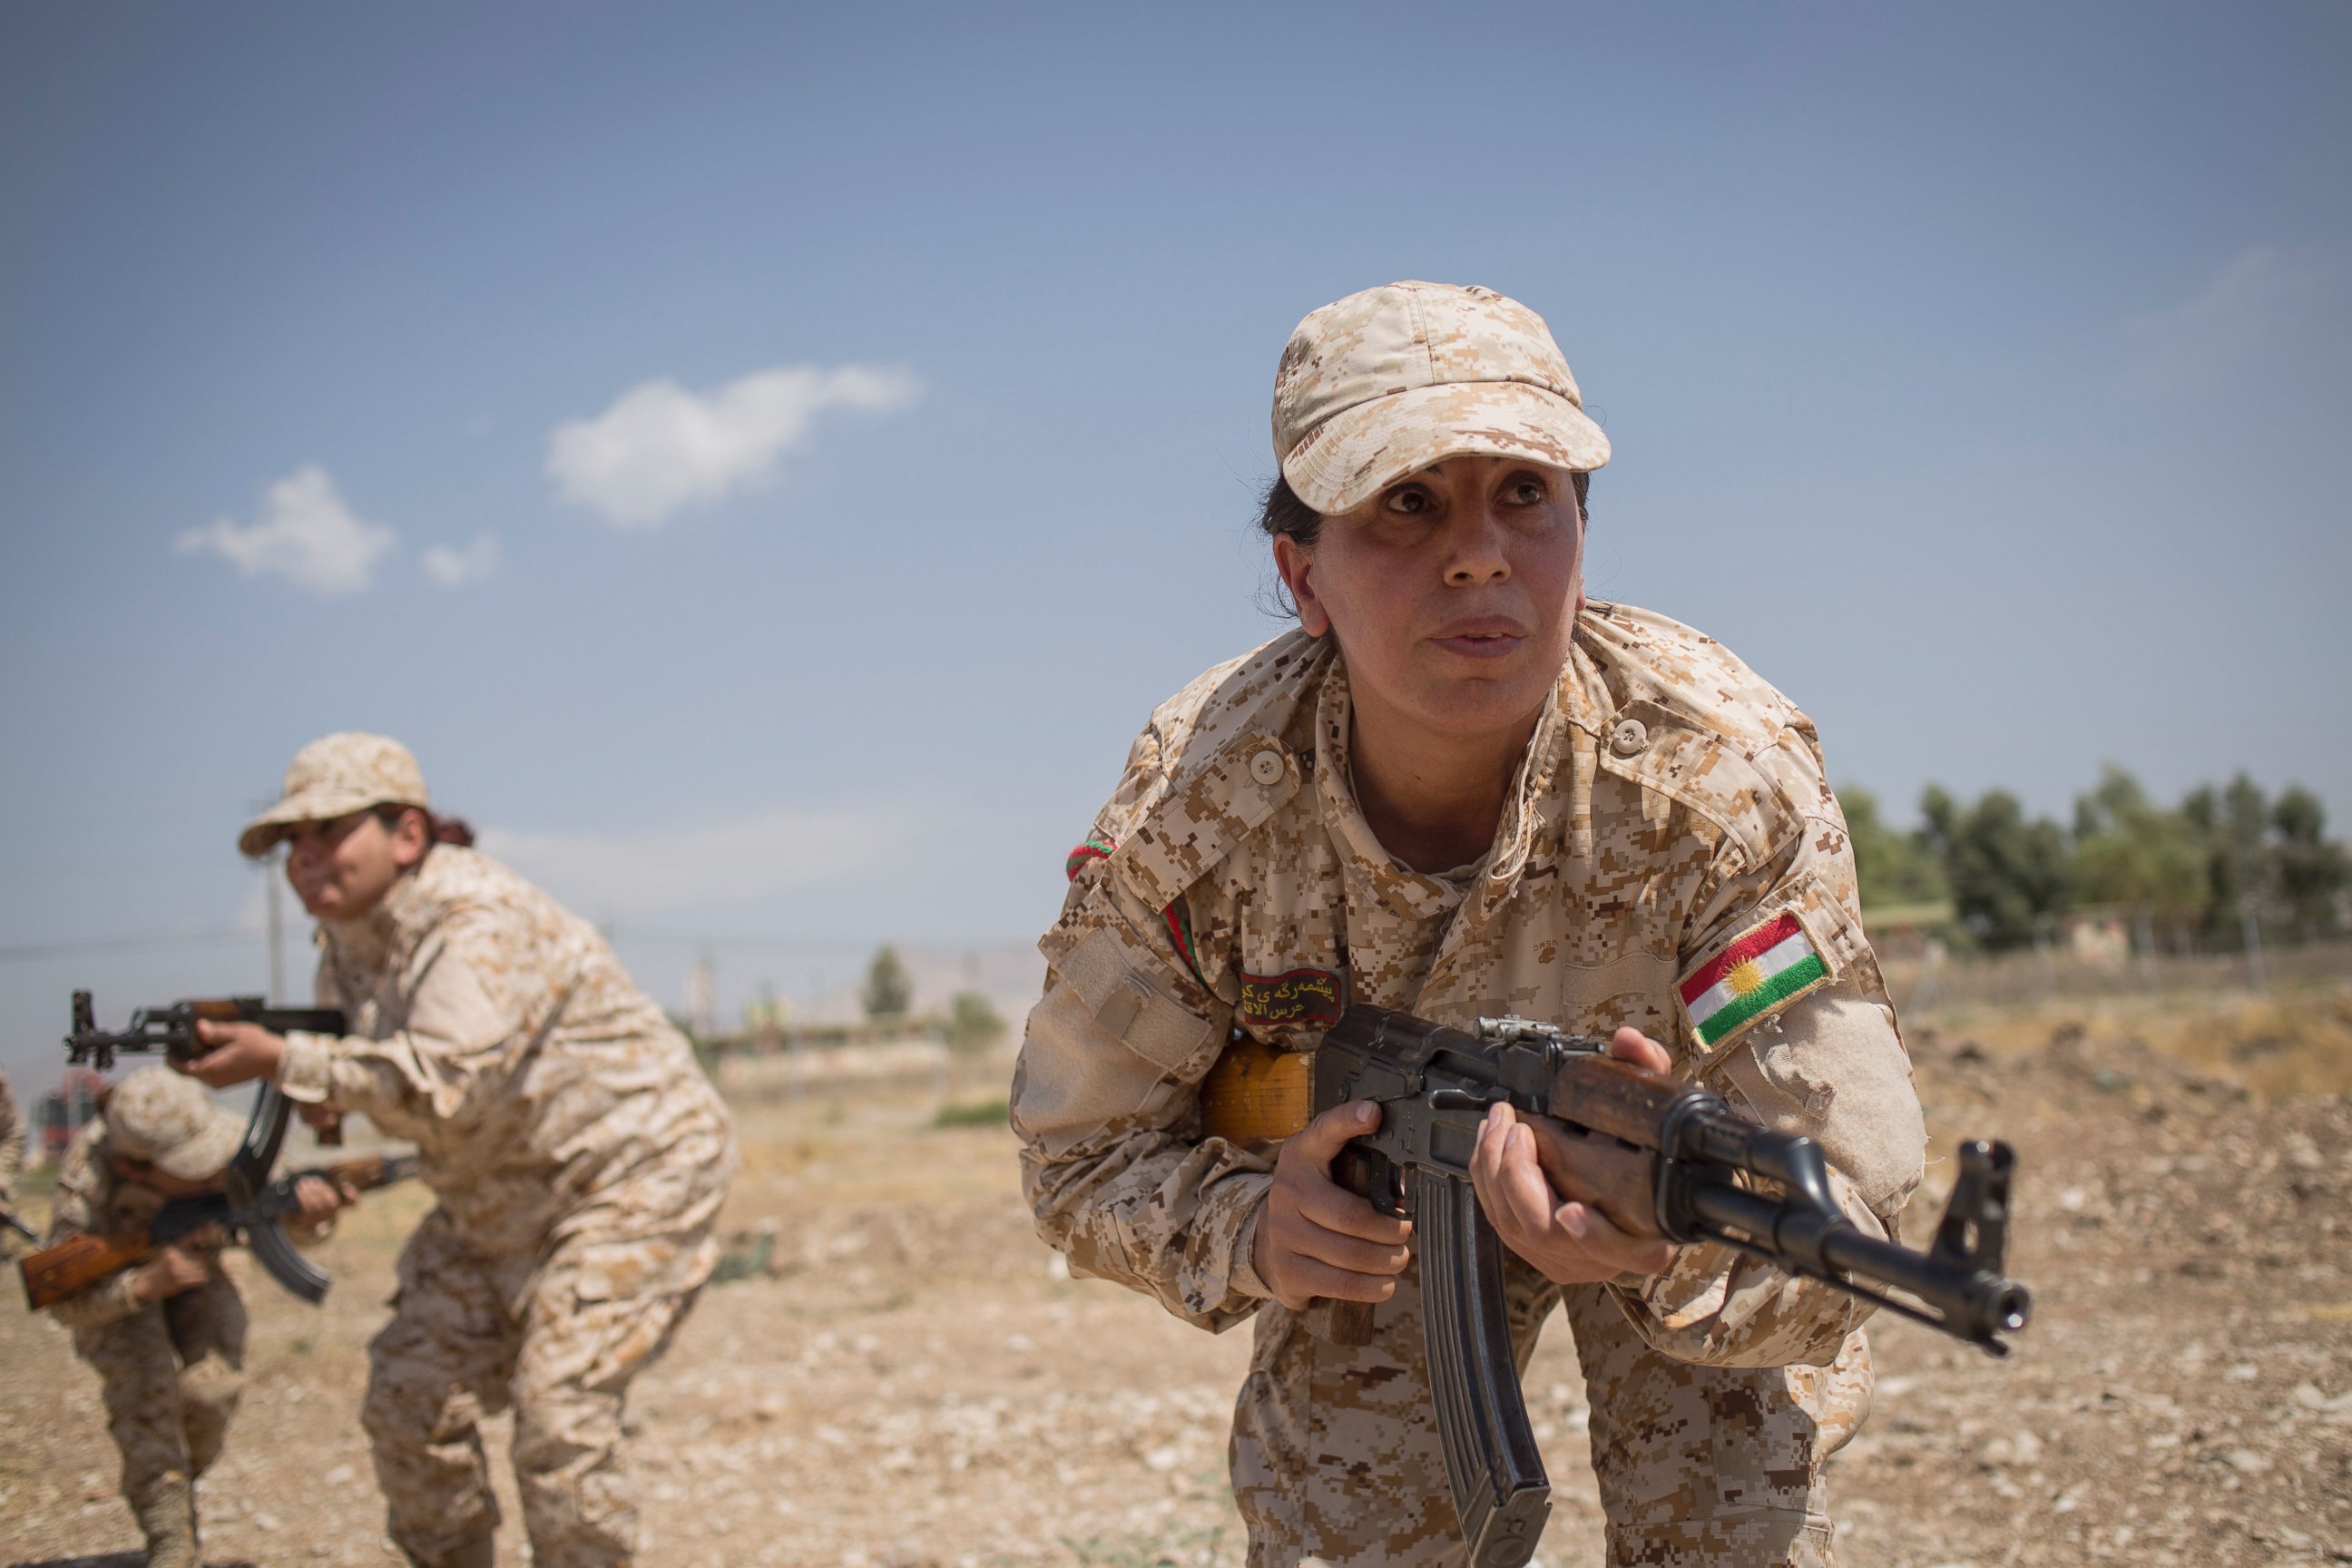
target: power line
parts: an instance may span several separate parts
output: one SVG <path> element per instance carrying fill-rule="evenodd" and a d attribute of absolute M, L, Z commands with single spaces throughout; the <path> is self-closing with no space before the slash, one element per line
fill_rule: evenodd
<path fill-rule="evenodd" d="M 261 939 L 267 933 L 256 928 L 237 927 L 201 931 L 91 939 L 0 948 L 0 963 L 84 954 L 184 947 L 223 946 Z"/>

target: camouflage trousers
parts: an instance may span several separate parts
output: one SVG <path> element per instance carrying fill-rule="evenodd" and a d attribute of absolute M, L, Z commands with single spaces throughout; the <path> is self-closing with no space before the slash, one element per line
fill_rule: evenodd
<path fill-rule="evenodd" d="M 1506 1273 L 1514 1341 L 1523 1371 L 1555 1306 L 1568 1319 L 1588 1389 L 1591 1458 L 1605 1516 L 1610 1568 L 1835 1568 L 1822 1467 L 1866 1415 L 1870 1385 L 1867 1342 L 1857 1330 L 1832 1367 L 1705 1368 L 1663 1356 L 1640 1339 L 1601 1286 L 1555 1286 L 1514 1259 Z M 1361 1348 L 1335 1347 L 1308 1334 L 1298 1316 L 1272 1302 L 1259 1313 L 1252 1367 L 1237 1405 L 1229 1460 L 1236 1500 L 1249 1531 L 1249 1568 L 1289 1568 L 1306 1559 L 1370 1568 L 1460 1568 L 1466 1563 L 1430 1403 L 1417 1259 L 1377 1313 L 1375 1342 Z"/>
<path fill-rule="evenodd" d="M 607 1240 L 590 1233 L 562 1237 L 541 1253 L 484 1256 L 468 1249 L 442 1209 L 428 1215 L 401 1256 L 394 1318 L 370 1345 L 371 1372 L 362 1411 L 394 1542 L 423 1563 L 435 1563 L 495 1529 L 499 1518 L 478 1426 L 480 1416 L 512 1406 L 515 1416 L 512 1458 L 534 1563 L 541 1568 L 602 1568 L 632 1561 L 636 1521 L 632 1485 L 621 1450 L 623 1405 L 629 1381 L 664 1349 L 690 1306 L 716 1253 L 708 1221 L 676 1235 Z"/>
<path fill-rule="evenodd" d="M 217 1459 L 240 1394 L 247 1325 L 246 1307 L 234 1283 L 217 1274 L 200 1287 L 145 1306 L 126 1319 L 74 1331 L 76 1352 L 99 1373 L 110 1435 L 121 1456 L 121 1489 L 135 1508 L 168 1481 L 192 1482 Z"/>

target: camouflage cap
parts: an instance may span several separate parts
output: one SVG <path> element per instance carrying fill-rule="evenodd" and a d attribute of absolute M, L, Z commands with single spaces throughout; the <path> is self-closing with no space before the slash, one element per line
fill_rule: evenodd
<path fill-rule="evenodd" d="M 248 858 L 266 854 L 296 824 L 330 819 L 384 803 L 429 808 L 429 796 L 417 762 L 405 747 L 388 738 L 357 731 L 331 734 L 302 747 L 286 771 L 281 800 L 244 827 L 237 847 Z"/>
<path fill-rule="evenodd" d="M 1327 516 L 1348 512 L 1400 478 L 1456 455 L 1519 457 L 1556 468 L 1585 472 L 1604 466 L 1611 453 L 1607 437 L 1582 410 L 1580 390 L 1542 319 L 1524 305 L 1487 289 L 1404 280 L 1352 295 L 1308 314 L 1291 335 L 1278 367 L 1273 410 L 1274 446 L 1284 476 L 1303 501 Z"/>
<path fill-rule="evenodd" d="M 243 1140 L 243 1122 L 236 1115 L 217 1104 L 201 1083 L 165 1066 L 151 1064 L 129 1074 L 110 1090 L 103 1114 L 108 1142 L 114 1152 L 151 1163 L 171 1176 L 190 1181 L 203 1181 L 223 1171 L 237 1151 Z"/>

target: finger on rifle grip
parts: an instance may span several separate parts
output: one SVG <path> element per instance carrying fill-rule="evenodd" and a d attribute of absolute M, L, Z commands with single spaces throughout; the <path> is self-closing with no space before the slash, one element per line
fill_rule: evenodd
<path fill-rule="evenodd" d="M 1319 1298 L 1313 1301 L 1306 1314 L 1307 1330 L 1318 1338 L 1332 1345 L 1354 1347 L 1370 1344 L 1373 1337 L 1375 1303 Z"/>

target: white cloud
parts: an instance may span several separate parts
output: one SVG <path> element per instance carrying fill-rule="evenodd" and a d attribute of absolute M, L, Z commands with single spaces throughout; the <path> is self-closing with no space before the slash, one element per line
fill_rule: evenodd
<path fill-rule="evenodd" d="M 876 805 L 844 808 L 777 807 L 730 823 L 625 837 L 558 835 L 489 829 L 482 834 L 481 847 L 540 881 L 568 906 L 596 918 L 636 915 L 778 894 L 813 886 L 856 871 L 867 875 L 915 862 L 933 836 L 933 820 L 917 810 Z"/>
<path fill-rule="evenodd" d="M 2137 319 L 2129 324 L 2134 349 L 2133 378 L 2144 390 L 2162 394 L 2193 394 L 2249 373 L 2280 372 L 2331 338 L 2340 340 L 2352 318 L 2352 258 L 2342 245 L 2317 243 L 2295 247 L 2257 246 L 2229 260 L 2199 293 L 2174 306 Z"/>
<path fill-rule="evenodd" d="M 225 517 L 182 533 L 174 542 L 180 553 L 211 551 L 232 562 L 247 577 L 275 574 L 321 597 L 357 594 L 369 586 L 375 563 L 396 546 L 397 536 L 393 529 L 359 519 L 348 507 L 324 468 L 310 464 L 272 485 L 266 494 L 259 520 L 248 525 Z"/>
<path fill-rule="evenodd" d="M 499 541 L 494 533 L 483 532 L 461 549 L 445 545 L 429 546 L 422 554 L 422 566 L 428 576 L 438 585 L 451 589 L 487 580 L 497 574 L 504 560 Z"/>
<path fill-rule="evenodd" d="M 920 380 L 906 371 L 853 364 L 829 369 L 804 365 L 761 371 L 699 395 L 662 377 L 625 391 L 600 416 L 561 424 L 551 434 L 545 468 L 561 499 L 596 512 L 618 529 L 651 528 L 689 504 L 711 502 L 768 477 L 778 456 L 801 445 L 815 415 L 836 405 L 884 414 L 909 407 L 922 394 Z"/>

